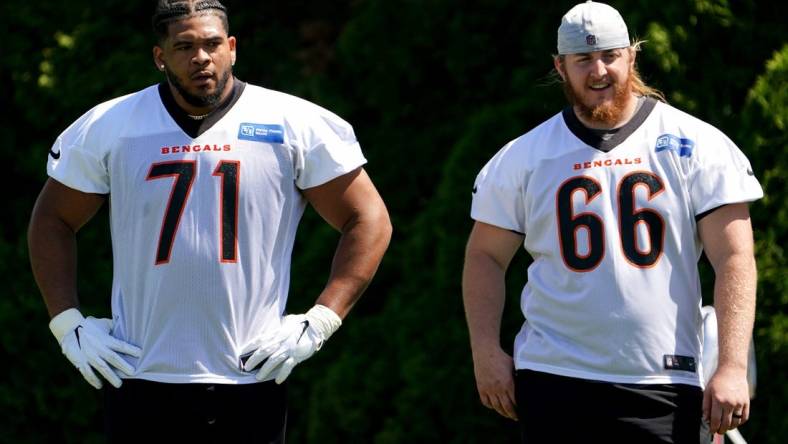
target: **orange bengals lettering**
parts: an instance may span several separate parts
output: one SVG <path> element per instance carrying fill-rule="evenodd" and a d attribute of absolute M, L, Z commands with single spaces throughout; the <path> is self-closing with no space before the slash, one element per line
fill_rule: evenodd
<path fill-rule="evenodd" d="M 581 163 L 573 163 L 573 169 L 576 170 L 589 169 L 593 168 L 606 167 L 620 166 L 625 165 L 635 165 L 643 163 L 640 157 L 630 158 L 604 159 L 598 160 L 588 161 Z"/>
<path fill-rule="evenodd" d="M 178 145 L 161 147 L 160 151 L 162 155 L 181 153 L 198 152 L 221 151 L 231 151 L 233 147 L 229 144 L 220 145 L 216 144 L 206 144 L 204 145 Z"/>

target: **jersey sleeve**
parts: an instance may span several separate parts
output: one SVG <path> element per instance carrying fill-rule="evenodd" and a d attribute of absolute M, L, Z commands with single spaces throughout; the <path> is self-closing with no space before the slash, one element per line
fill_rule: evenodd
<path fill-rule="evenodd" d="M 59 135 L 50 150 L 47 168 L 47 172 L 50 177 L 71 188 L 88 193 L 108 194 L 110 189 L 109 173 L 105 157 L 101 153 L 103 146 L 98 142 L 94 125 L 97 112 L 95 108 L 82 116 Z"/>
<path fill-rule="evenodd" d="M 763 191 L 753 172 L 749 161 L 737 146 L 727 137 L 718 130 L 712 127 L 703 140 L 703 145 L 698 147 L 698 156 L 689 180 L 689 193 L 696 216 L 723 205 L 727 204 L 753 201 L 763 197 Z"/>
<path fill-rule="evenodd" d="M 298 140 L 298 146 L 295 162 L 296 185 L 302 190 L 320 185 L 349 172 L 366 163 L 362 152 L 351 125 L 331 112 L 313 104 L 308 104 L 298 116 L 298 124 L 294 132 Z"/>
<path fill-rule="evenodd" d="M 525 173 L 522 162 L 515 159 L 515 154 L 511 142 L 495 155 L 483 168 L 477 176 L 473 189 L 471 216 L 474 220 L 492 225 L 522 234 L 526 234 L 525 223 L 524 199 L 525 187 Z"/>

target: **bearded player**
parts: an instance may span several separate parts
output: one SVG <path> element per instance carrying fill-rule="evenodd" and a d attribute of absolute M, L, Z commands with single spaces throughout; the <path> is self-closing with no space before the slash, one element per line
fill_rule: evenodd
<path fill-rule="evenodd" d="M 590 429 L 600 433 L 604 442 L 673 443 L 709 442 L 709 430 L 720 433 L 745 423 L 750 415 L 746 360 L 754 316 L 756 273 L 748 203 L 763 196 L 747 159 L 731 140 L 714 127 L 664 103 L 661 94 L 645 85 L 635 69 L 636 50 L 621 15 L 608 5 L 588 1 L 569 10 L 559 26 L 554 67 L 562 79 L 569 107 L 505 146 L 482 169 L 475 182 L 471 216 L 475 221 L 466 250 L 463 291 L 477 386 L 482 403 L 506 417 L 519 420 L 523 443 L 584 442 Z M 520 299 L 525 321 L 515 340 L 513 358 L 502 350 L 499 336 L 505 293 L 504 274 L 520 244 L 534 258 Z M 719 319 L 719 366 L 704 389 L 701 377 L 701 292 L 697 263 L 704 250 L 715 271 L 714 299 Z"/>

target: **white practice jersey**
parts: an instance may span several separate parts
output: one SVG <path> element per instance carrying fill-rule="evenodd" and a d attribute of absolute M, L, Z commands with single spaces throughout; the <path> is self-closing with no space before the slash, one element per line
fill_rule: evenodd
<path fill-rule="evenodd" d="M 582 126 L 569 108 L 506 145 L 481 171 L 475 183 L 471 217 L 476 220 L 525 235 L 524 247 L 533 258 L 520 302 L 526 321 L 515 339 L 515 367 L 571 377 L 621 383 L 682 383 L 701 386 L 701 290 L 697 265 L 702 249 L 696 223 L 707 212 L 725 204 L 751 201 L 762 197 L 762 190 L 742 152 L 716 128 L 661 102 L 646 99 L 631 121 L 607 140 Z"/>
<path fill-rule="evenodd" d="M 277 330 L 284 312 L 290 280 L 291 254 L 297 227 L 307 203 L 299 190 L 321 185 L 366 163 L 350 124 L 313 103 L 285 94 L 236 81 L 237 100 L 211 127 L 195 137 L 186 134 L 163 103 L 164 95 L 156 86 L 100 104 L 81 117 L 61 134 L 53 146 L 47 172 L 53 179 L 81 192 L 109 194 L 114 273 L 112 290 L 113 336 L 142 348 L 141 358 L 124 357 L 136 368 L 135 378 L 172 383 L 254 383 L 254 374 L 239 370 L 239 352 L 258 335 Z"/>

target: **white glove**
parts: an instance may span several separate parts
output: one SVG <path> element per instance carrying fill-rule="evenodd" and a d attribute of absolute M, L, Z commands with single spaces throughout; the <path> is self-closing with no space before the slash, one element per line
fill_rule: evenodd
<path fill-rule="evenodd" d="M 120 387 L 122 382 L 112 366 L 128 375 L 132 375 L 135 369 L 116 352 L 122 353 L 135 357 L 139 357 L 142 349 L 114 338 L 109 334 L 112 327 L 112 321 L 108 319 L 85 318 L 77 309 L 71 308 L 55 316 L 49 323 L 50 329 L 60 344 L 63 353 L 89 383 L 98 390 L 102 387 L 102 383 L 93 370 L 95 369 L 116 388 Z"/>
<path fill-rule="evenodd" d="M 322 305 L 315 305 L 306 314 L 285 316 L 281 328 L 276 334 L 262 337 L 254 341 L 242 351 L 242 360 L 245 354 L 252 353 L 243 365 L 243 371 L 253 371 L 259 364 L 263 363 L 262 367 L 255 376 L 258 381 L 263 381 L 273 375 L 277 384 L 281 384 L 289 375 L 294 367 L 310 357 L 321 348 L 322 344 L 341 326 L 341 318 L 329 308 Z"/>

